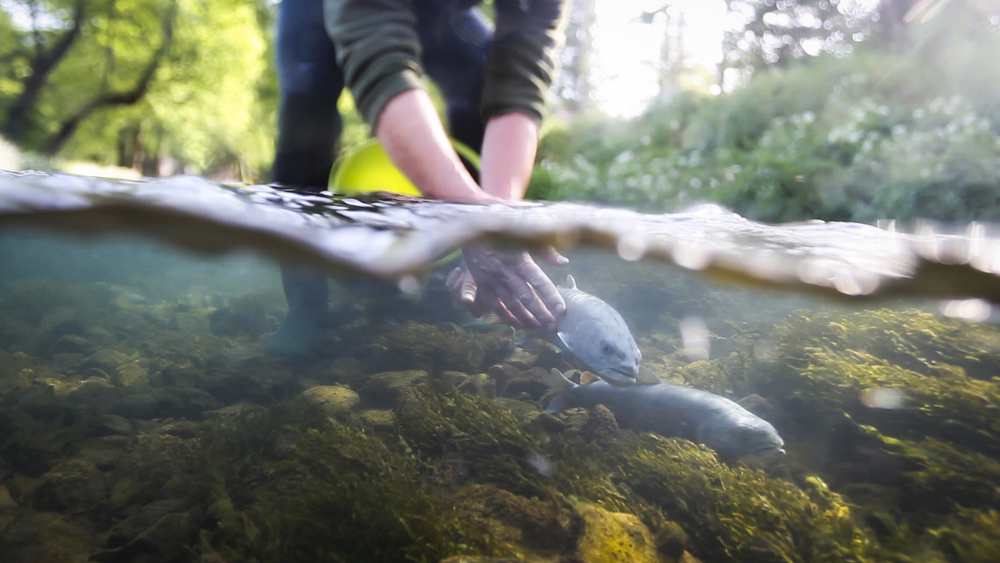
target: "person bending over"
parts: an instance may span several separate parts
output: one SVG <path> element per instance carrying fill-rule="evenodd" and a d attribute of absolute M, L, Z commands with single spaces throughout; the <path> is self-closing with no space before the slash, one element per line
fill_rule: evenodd
<path fill-rule="evenodd" d="M 566 11 L 566 0 L 495 0 L 495 30 L 471 0 L 282 0 L 278 12 L 276 52 L 280 86 L 279 131 L 272 177 L 278 184 L 310 190 L 326 190 L 343 123 L 335 105 L 345 85 L 350 88 L 359 111 L 395 164 L 426 197 L 471 203 L 516 202 L 523 199 L 536 155 L 545 92 L 551 83 L 561 23 Z M 553 328 L 566 307 L 555 286 L 526 252 L 500 251 L 480 244 L 463 247 L 463 266 L 453 271 L 446 282 L 456 302 L 477 317 L 491 310 L 513 326 Z M 282 267 L 282 277 L 289 308 L 288 316 L 265 350 L 272 355 L 303 356 L 315 353 L 328 305 L 326 277 Z M 422 81 L 425 74 L 437 84 L 446 102 L 450 135 L 481 153 L 481 167 L 477 179 L 458 158 Z M 543 257 L 558 265 L 566 261 L 552 250 Z"/>

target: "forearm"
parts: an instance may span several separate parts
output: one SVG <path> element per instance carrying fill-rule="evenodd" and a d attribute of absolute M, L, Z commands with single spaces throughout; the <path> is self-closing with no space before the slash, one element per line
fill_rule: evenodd
<path fill-rule="evenodd" d="M 521 112 L 513 112 L 492 117 L 487 123 L 482 150 L 480 177 L 482 188 L 486 193 L 506 201 L 522 201 L 530 179 L 538 146 L 538 127 L 533 119 Z"/>
<path fill-rule="evenodd" d="M 485 201 L 491 199 L 484 191 L 480 189 L 459 159 L 452 146 L 428 94 L 423 89 L 412 89 L 397 95 L 388 102 L 379 116 L 375 129 L 376 135 L 396 165 L 416 186 L 424 195 L 438 199 L 458 201 Z"/>

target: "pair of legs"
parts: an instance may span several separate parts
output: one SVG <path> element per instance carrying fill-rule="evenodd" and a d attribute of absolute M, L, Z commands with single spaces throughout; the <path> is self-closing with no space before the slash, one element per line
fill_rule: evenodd
<path fill-rule="evenodd" d="M 323 0 L 283 0 L 278 9 L 276 53 L 280 90 L 277 148 L 272 171 L 273 182 L 286 186 L 318 191 L 327 189 L 331 170 L 338 150 L 343 123 L 336 104 L 345 85 L 343 75 L 336 62 L 335 48 L 324 27 Z M 418 33 L 423 50 L 422 65 L 426 73 L 437 84 L 445 98 L 450 131 L 453 137 L 478 151 L 482 145 L 484 126 L 479 111 L 486 61 L 492 40 L 492 32 L 477 9 L 448 9 L 448 3 L 431 0 L 414 0 Z M 325 324 L 329 297 L 326 276 L 282 266 L 282 279 L 290 311 L 282 326 L 265 348 L 268 354 L 305 357 L 315 352 Z"/>

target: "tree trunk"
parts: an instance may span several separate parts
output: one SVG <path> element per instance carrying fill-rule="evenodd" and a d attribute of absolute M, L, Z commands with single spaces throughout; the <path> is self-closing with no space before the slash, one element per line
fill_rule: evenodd
<path fill-rule="evenodd" d="M 24 87 L 8 112 L 6 121 L 2 130 L 2 135 L 15 142 L 20 141 L 29 128 L 34 110 L 39 95 L 50 75 L 63 59 L 72 45 L 80 35 L 85 17 L 85 11 L 84 0 L 77 0 L 72 21 L 72 28 L 63 34 L 52 48 L 47 51 L 40 48 L 31 63 L 31 73 L 24 81 Z"/>
<path fill-rule="evenodd" d="M 58 153 L 79 127 L 80 123 L 95 111 L 104 107 L 133 105 L 141 101 L 148 91 L 157 70 L 164 56 L 172 43 L 172 35 L 174 22 L 176 14 L 176 1 L 168 10 L 163 23 L 163 42 L 160 47 L 153 55 L 136 84 L 129 91 L 105 93 L 86 104 L 75 114 L 62 123 L 57 133 L 46 142 L 41 152 L 47 156 L 53 156 Z"/>

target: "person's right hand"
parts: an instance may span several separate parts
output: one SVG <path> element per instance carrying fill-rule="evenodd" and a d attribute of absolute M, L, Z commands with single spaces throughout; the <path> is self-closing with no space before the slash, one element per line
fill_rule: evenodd
<path fill-rule="evenodd" d="M 506 322 L 514 327 L 535 328 L 555 331 L 559 319 L 565 312 L 566 304 L 556 287 L 526 251 L 511 251 L 499 250 L 486 244 L 478 243 L 463 247 L 464 267 L 457 268 L 448 276 L 447 285 L 458 305 L 478 317 L 492 310 Z M 569 261 L 550 247 L 544 254 L 546 260 L 555 265 L 564 265 Z"/>

